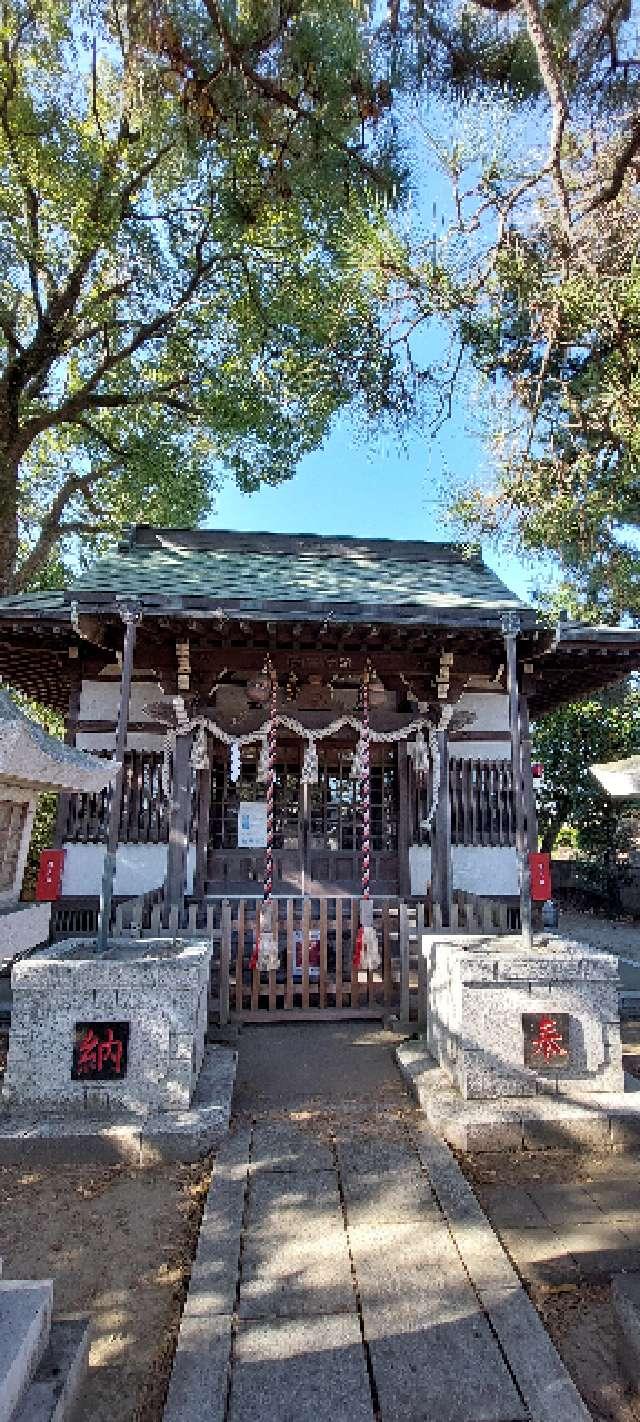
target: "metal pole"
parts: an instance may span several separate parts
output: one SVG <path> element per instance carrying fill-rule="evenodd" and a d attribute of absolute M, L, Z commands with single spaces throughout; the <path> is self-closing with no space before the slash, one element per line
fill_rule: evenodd
<path fill-rule="evenodd" d="M 507 664 L 507 682 L 509 701 L 509 716 L 511 736 L 512 774 L 516 824 L 516 846 L 519 870 L 521 923 L 522 938 L 525 948 L 532 949 L 532 939 L 531 878 L 525 828 L 525 816 L 519 694 L 517 675 L 517 636 L 520 629 L 520 621 L 516 613 L 511 613 L 504 616 L 502 625 L 505 641 Z"/>
<path fill-rule="evenodd" d="M 110 926 L 123 786 L 123 765 L 126 746 L 134 651 L 137 626 L 141 619 L 140 611 L 135 604 L 127 604 L 120 610 L 125 629 L 121 685 L 116 734 L 115 757 L 120 766 L 112 787 L 109 811 L 107 845 L 103 865 L 97 938 L 97 947 L 100 952 L 106 949 Z"/>

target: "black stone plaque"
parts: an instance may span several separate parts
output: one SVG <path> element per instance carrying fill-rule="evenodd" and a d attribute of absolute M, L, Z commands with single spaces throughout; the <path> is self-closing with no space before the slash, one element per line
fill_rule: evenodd
<path fill-rule="evenodd" d="M 71 1076 L 74 1081 L 110 1081 L 124 1079 L 127 1071 L 128 1045 L 130 1026 L 129 1022 L 101 1022 L 76 1022 Z"/>
<path fill-rule="evenodd" d="M 569 1034 L 570 1018 L 569 1014 L 549 1012 L 545 1013 L 522 1014 L 524 1045 L 524 1066 L 543 1072 L 556 1073 L 567 1069 L 570 1065 Z"/>

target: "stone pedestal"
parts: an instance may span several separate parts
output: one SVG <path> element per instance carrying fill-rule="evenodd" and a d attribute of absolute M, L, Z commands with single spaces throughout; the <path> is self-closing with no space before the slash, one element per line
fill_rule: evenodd
<path fill-rule="evenodd" d="M 428 963 L 427 1046 L 465 1100 L 534 1096 L 539 1094 L 570 1095 L 621 1092 L 624 1086 L 618 1004 L 618 966 L 615 956 L 555 936 L 537 939 L 531 952 L 524 951 L 521 938 L 424 934 L 423 951 Z"/>
<path fill-rule="evenodd" d="M 113 941 L 106 953 L 97 954 L 89 941 L 63 941 L 15 965 L 12 974 L 13 1007 L 7 1070 L 3 1095 L 11 1107 L 76 1111 L 101 1109 L 142 1113 L 189 1110 L 203 1059 L 207 1021 L 211 944 L 203 939 L 177 945 L 170 939 Z"/>

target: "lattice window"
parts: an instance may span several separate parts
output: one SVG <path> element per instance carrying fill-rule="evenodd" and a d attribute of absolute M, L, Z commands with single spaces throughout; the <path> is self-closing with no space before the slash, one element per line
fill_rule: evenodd
<path fill-rule="evenodd" d="M 352 755 L 349 751 L 320 754 L 319 783 L 310 787 L 310 828 L 312 849 L 339 852 L 352 852 L 362 849 L 362 789 L 350 778 Z M 371 846 L 375 852 L 394 852 L 397 844 L 397 791 L 394 750 L 390 747 L 381 747 L 376 753 L 377 764 L 371 765 Z"/>

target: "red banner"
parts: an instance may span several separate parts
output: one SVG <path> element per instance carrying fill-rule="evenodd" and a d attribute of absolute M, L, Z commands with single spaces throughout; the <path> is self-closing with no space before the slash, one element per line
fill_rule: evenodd
<path fill-rule="evenodd" d="M 550 899 L 552 890 L 551 879 L 550 853 L 531 853 L 529 857 L 531 880 L 531 895 L 533 900 L 543 902 Z"/>
<path fill-rule="evenodd" d="M 61 893 L 64 858 L 64 850 L 48 850 L 41 853 L 36 888 L 36 900 L 41 901 L 53 901 L 58 899 Z"/>

